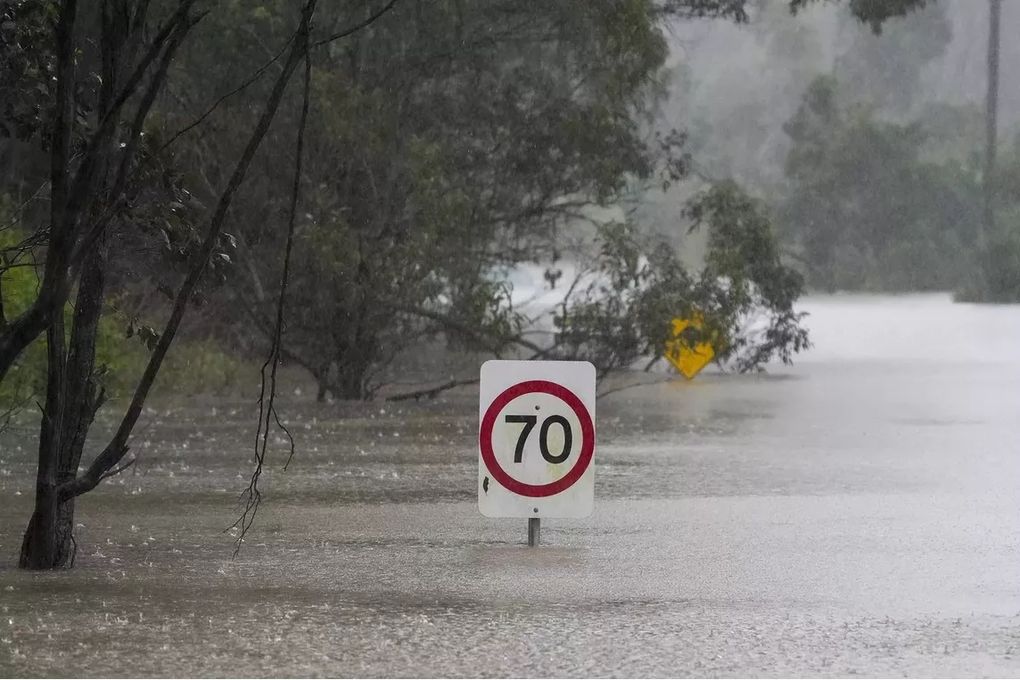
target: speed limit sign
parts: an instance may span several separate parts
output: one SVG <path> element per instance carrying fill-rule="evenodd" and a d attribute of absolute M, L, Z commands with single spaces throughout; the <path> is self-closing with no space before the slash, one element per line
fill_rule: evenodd
<path fill-rule="evenodd" d="M 568 361 L 515 361 L 493 360 L 482 364 L 480 380 L 480 403 L 478 496 L 480 513 L 489 517 L 584 517 L 592 513 L 594 496 L 595 408 L 595 369 L 591 363 Z"/>

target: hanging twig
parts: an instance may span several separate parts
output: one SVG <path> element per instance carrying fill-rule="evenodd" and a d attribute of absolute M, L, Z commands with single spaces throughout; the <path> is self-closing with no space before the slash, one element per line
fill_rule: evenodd
<path fill-rule="evenodd" d="M 286 243 L 272 341 L 268 356 L 260 371 L 259 417 L 255 441 L 255 466 L 245 494 L 245 507 L 241 516 L 235 524 L 240 530 L 236 540 L 234 555 L 236 556 L 253 522 L 261 501 L 261 495 L 258 485 L 265 462 L 272 418 L 285 434 L 289 444 L 289 454 L 284 469 L 289 465 L 295 450 L 293 437 L 281 421 L 275 406 L 277 387 L 277 373 L 280 362 L 285 307 L 296 221 L 296 217 L 302 171 L 303 149 L 310 99 L 311 58 L 306 46 L 305 57 L 304 84 L 302 106 L 297 136 L 295 167 L 289 206 Z M 302 38 L 307 42 L 307 34 Z M 267 368 L 269 372 L 267 385 Z"/>

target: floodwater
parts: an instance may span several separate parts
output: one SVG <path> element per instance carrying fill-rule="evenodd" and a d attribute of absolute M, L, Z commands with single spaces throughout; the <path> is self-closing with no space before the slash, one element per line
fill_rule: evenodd
<path fill-rule="evenodd" d="M 475 498 L 477 404 L 471 390 L 423 405 L 313 405 L 303 396 L 283 405 L 298 438 L 298 453 L 286 473 L 282 448 L 265 478 L 265 503 L 249 540 L 235 560 L 229 532 L 249 462 L 252 419 L 249 406 L 200 400 L 147 414 L 136 468 L 80 499 L 77 565 L 69 572 L 26 574 L 14 568 L 20 533 L 29 513 L 32 456 L 17 433 L 6 435 L 0 455 L 0 675 L 391 675 L 398 676 L 587 675 L 1018 675 L 1020 663 L 1020 307 L 952 305 L 947 296 L 872 297 L 840 296 L 805 300 L 816 347 L 793 367 L 775 366 L 766 377 L 705 374 L 692 382 L 664 382 L 616 392 L 599 400 L 595 514 L 585 520 L 545 520 L 540 549 L 527 548 L 523 520 L 489 520 L 478 515 Z"/>

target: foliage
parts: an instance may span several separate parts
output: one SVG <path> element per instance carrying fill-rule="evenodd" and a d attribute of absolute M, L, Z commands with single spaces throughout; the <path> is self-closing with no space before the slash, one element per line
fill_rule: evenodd
<path fill-rule="evenodd" d="M 717 363 L 732 365 L 739 372 L 758 370 L 774 358 L 790 363 L 793 354 L 809 346 L 807 332 L 800 324 L 803 316 L 792 308 L 803 287 L 801 276 L 781 263 L 776 240 L 763 205 L 747 196 L 733 183 L 723 181 L 690 200 L 686 213 L 693 229 L 706 229 L 709 243 L 704 266 L 696 275 L 688 272 L 668 245 L 641 240 L 629 223 L 611 223 L 600 229 L 597 251 L 585 273 L 563 303 L 554 320 L 557 331 L 555 356 L 593 361 L 601 376 L 614 369 L 627 367 L 643 357 L 658 357 L 672 333 L 672 318 L 703 317 L 702 330 L 690 327 L 680 339 L 691 347 L 704 339 L 714 343 Z"/>
<path fill-rule="evenodd" d="M 963 281 L 956 295 L 957 301 L 996 303 L 1020 303 L 1020 205 L 1013 204 L 1010 208 L 998 211 L 996 231 L 988 237 L 987 246 L 976 258 L 977 265 L 969 278 Z"/>
<path fill-rule="evenodd" d="M 46 135 L 44 125 L 49 116 L 49 107 L 54 95 L 53 89 L 56 65 L 51 24 L 57 13 L 53 2 L 16 2 L 0 1 L 0 121 L 3 125 L 4 136 L 16 139 L 38 141 Z"/>
<path fill-rule="evenodd" d="M 820 77 L 806 91 L 801 106 L 785 128 L 793 143 L 785 165 L 790 190 L 780 208 L 785 237 L 797 246 L 808 271 L 808 284 L 825 289 L 923 290 L 952 288 L 960 283 L 973 263 L 971 258 L 980 221 L 980 176 L 972 166 L 954 159 L 936 163 L 924 159 L 928 135 L 920 124 L 897 124 L 880 121 L 867 109 L 842 106 L 835 79 Z"/>
<path fill-rule="evenodd" d="M 254 367 L 237 356 L 230 353 L 215 339 L 189 339 L 182 341 L 168 356 L 153 393 L 159 397 L 171 400 L 186 396 L 204 394 L 232 394 L 250 379 Z"/>
<path fill-rule="evenodd" d="M 36 341 L 27 348 L 0 385 L 0 413 L 20 409 L 42 394 L 45 386 L 45 344 L 41 341 Z M 6 314 L 19 314 L 29 307 L 38 287 L 38 278 L 34 269 L 28 266 L 5 267 L 0 272 L 0 301 Z M 0 251 L 7 259 L 9 249 L 22 242 L 22 233 L 13 226 L 9 211 L 0 209 L 0 220 L 7 228 L 0 232 Z"/>
<path fill-rule="evenodd" d="M 307 368 L 320 382 L 320 395 L 367 398 L 384 382 L 387 363 L 410 345 L 441 337 L 454 348 L 501 352 L 520 333 L 522 321 L 507 304 L 509 289 L 492 274 L 527 260 L 554 260 L 564 248 L 562 236 L 568 222 L 587 206 L 612 204 L 636 181 L 650 180 L 660 167 L 667 182 L 683 174 L 682 136 L 664 134 L 650 150 L 640 130 L 660 91 L 659 69 L 667 54 L 658 9 L 644 0 L 623 0 L 607 3 L 439 3 L 400 5 L 356 42 L 315 53 L 307 154 L 284 340 L 284 357 Z M 227 315 L 254 346 L 269 329 L 266 291 L 278 277 L 282 235 L 275 227 L 284 205 L 272 189 L 287 182 L 287 165 L 268 161 L 289 154 L 296 109 L 289 109 L 268 139 L 264 159 L 246 187 L 251 199 L 234 211 L 233 222 L 243 266 L 236 269 L 235 289 L 210 311 Z M 218 35 L 189 56 L 183 76 L 198 82 L 229 71 L 230 53 L 252 49 L 250 35 L 237 31 L 228 12 L 205 27 Z M 179 152 L 207 177 L 218 177 L 232 141 L 227 127 L 216 139 L 194 138 Z M 261 6 L 255 31 L 266 44 L 280 42 L 275 6 Z M 247 93 L 228 103 L 218 121 L 248 117 Z M 321 23 L 342 25 L 351 19 L 338 9 L 322 10 Z M 240 2 L 232 10 L 242 17 L 253 5 Z M 170 110 L 167 118 L 188 117 Z"/>
<path fill-rule="evenodd" d="M 880 33 L 885 22 L 891 19 L 904 16 L 929 4 L 933 0 L 849 0 L 848 4 L 851 14 L 858 20 L 869 25 L 875 33 Z M 791 0 L 791 9 L 795 12 L 819 0 Z"/>
<path fill-rule="evenodd" d="M 347 398 L 371 395 L 373 374 L 409 341 L 441 335 L 452 345 L 501 353 L 510 343 L 527 347 L 506 286 L 492 274 L 529 260 L 558 261 L 567 226 L 618 203 L 632 185 L 681 180 L 686 170 L 681 134 L 660 136 L 651 146 L 642 133 L 662 92 L 660 71 L 668 53 L 663 27 L 669 17 L 746 17 L 747 0 L 652 0 L 399 3 L 318 7 L 316 2 L 106 0 L 10 1 L 0 3 L 0 119 L 3 137 L 26 156 L 5 168 L 2 191 L 45 198 L 21 215 L 22 240 L 3 243 L 0 279 L 5 288 L 0 318 L 0 379 L 7 389 L 13 365 L 27 377 L 18 390 L 38 391 L 34 353 L 47 337 L 35 507 L 22 544 L 20 566 L 51 569 L 73 561 L 74 499 L 125 469 L 133 431 L 190 305 L 204 305 L 209 332 L 191 337 L 241 338 L 239 354 L 272 338 L 272 385 L 260 401 L 260 440 L 242 528 L 255 510 L 280 355 L 307 366 L 326 388 Z M 702 309 L 740 369 L 756 367 L 774 354 L 785 360 L 807 342 L 790 307 L 801 283 L 781 268 L 759 208 L 732 187 L 718 187 L 691 207 L 690 218 L 713 231 L 709 263 L 694 282 L 670 255 L 649 252 L 645 266 L 622 234 L 607 237 L 599 265 L 612 283 L 609 313 L 590 295 L 591 312 L 607 321 L 626 314 L 641 330 L 629 353 L 660 341 L 664 310 Z M 134 356 L 145 366 L 113 435 L 100 450 L 84 455 L 94 417 L 106 401 L 111 366 Z M 194 374 L 228 381 L 236 369 L 205 343 L 189 365 Z M 315 96 L 304 177 L 300 156 L 292 179 L 295 126 L 303 132 L 311 89 Z M 762 339 L 749 340 L 735 323 L 757 308 L 770 318 Z M 601 341 L 579 338 L 569 319 L 591 316 L 583 307 L 565 308 L 561 333 L 575 348 Z M 302 106 L 284 96 L 300 63 L 307 65 Z M 279 346 L 284 303 L 294 310 L 283 353 Z M 278 257 L 283 249 L 296 272 L 290 291 Z M 872 3 L 850 0 L 859 17 L 878 14 Z M 143 320 L 166 312 L 160 331 Z M 300 245 L 290 260 L 295 225 Z M 602 363 L 622 366 L 619 354 Z"/>
<path fill-rule="evenodd" d="M 981 256 L 980 263 L 984 276 L 984 290 L 978 299 L 983 302 L 1002 303 L 1020 303 L 1020 222 L 1013 222 L 1008 231 L 1004 230 L 989 240 L 988 248 Z"/>
<path fill-rule="evenodd" d="M 804 314 L 794 312 L 793 305 L 803 291 L 803 279 L 799 274 L 782 263 L 775 235 L 764 204 L 749 197 L 731 182 L 723 182 L 696 198 L 689 204 L 688 215 L 696 228 L 703 226 L 710 232 L 703 279 L 719 281 L 723 291 L 714 307 L 707 310 L 724 318 L 723 336 L 726 340 L 721 355 L 723 359 L 732 358 L 738 370 L 745 371 L 758 368 L 775 357 L 789 364 L 792 354 L 808 347 L 807 332 L 798 325 Z M 760 316 L 753 331 L 746 327 L 737 332 L 737 325 L 756 313 Z"/>
<path fill-rule="evenodd" d="M 591 210 L 615 205 L 637 185 L 669 186 L 687 176 L 686 135 L 676 132 L 659 135 L 650 144 L 641 131 L 662 94 L 661 69 L 666 57 L 663 19 L 716 16 L 742 20 L 744 2 L 674 2 L 661 6 L 641 0 L 605 2 L 527 3 L 512 7 L 496 1 L 400 6 L 353 42 L 315 54 L 306 158 L 282 352 L 286 361 L 303 366 L 317 378 L 320 397 L 368 398 L 387 380 L 387 364 L 409 348 L 439 339 L 454 349 L 504 353 L 519 343 L 526 320 L 510 305 L 510 290 L 497 274 L 525 262 L 553 263 L 572 256 L 572 242 L 582 239 Z M 280 274 L 282 195 L 273 189 L 288 182 L 288 164 L 271 161 L 290 155 L 297 108 L 284 110 L 246 187 L 247 199 L 234 209 L 231 229 L 239 243 L 232 283 L 207 313 L 230 321 L 229 332 L 257 347 L 271 331 L 268 294 Z M 188 120 L 189 97 L 208 81 L 221 90 L 242 76 L 231 65 L 281 38 L 287 6 L 239 1 L 198 29 L 217 36 L 187 54 L 179 75 L 197 84 L 163 113 L 165 120 Z M 220 134 L 189 138 L 177 151 L 181 163 L 194 167 L 197 186 L 223 174 L 223 159 L 233 154 L 231 126 L 252 115 L 247 101 L 259 94 L 259 84 L 224 104 L 211 123 Z M 353 20 L 339 8 L 322 11 L 319 23 L 341 26 Z"/>
<path fill-rule="evenodd" d="M 116 401 L 129 395 L 135 380 L 152 348 L 153 329 L 129 318 L 113 304 L 102 319 L 97 335 L 96 350 L 96 372 L 100 377 L 108 398 Z M 161 396 L 217 393 L 233 389 L 238 385 L 245 366 L 241 360 L 228 354 L 213 340 L 188 339 L 169 357 L 158 384 L 158 392 Z M 33 342 L 19 358 L 0 385 L 0 413 L 20 410 L 43 400 L 46 386 L 46 357 L 45 340 L 41 338 Z M 38 275 L 33 267 L 20 266 L 7 269 L 1 273 L 3 306 L 9 314 L 19 314 L 31 304 L 39 285 Z M 23 233 L 13 228 L 0 232 L 0 248 L 6 248 L 22 240 Z M 70 326 L 73 309 L 69 304 L 64 313 L 66 323 Z"/>

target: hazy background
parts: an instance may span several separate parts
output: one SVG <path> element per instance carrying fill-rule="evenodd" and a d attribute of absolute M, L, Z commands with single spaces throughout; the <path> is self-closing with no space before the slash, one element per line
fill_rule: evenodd
<path fill-rule="evenodd" d="M 695 171 L 707 179 L 733 178 L 774 207 L 791 191 L 783 170 L 792 142 L 783 128 L 798 108 L 810 83 L 820 75 L 834 76 L 843 105 L 867 109 L 880 121 L 920 125 L 929 138 L 926 148 L 930 158 L 978 162 L 983 151 L 989 4 L 967 0 L 941 0 L 903 17 L 887 20 L 879 35 L 853 17 L 847 4 L 816 2 L 794 15 L 783 0 L 758 0 L 744 25 L 724 20 L 679 21 L 671 26 L 668 88 L 656 126 L 688 130 Z M 1020 3 L 1006 1 L 1002 6 L 998 118 L 1000 152 L 1014 145 L 1020 113 L 1020 43 L 1011 37 L 1020 34 Z M 677 216 L 692 187 L 686 186 L 663 193 L 654 190 L 644 197 L 643 214 L 657 231 L 685 241 L 686 258 L 697 262 L 704 234 L 686 236 L 677 226 Z"/>

